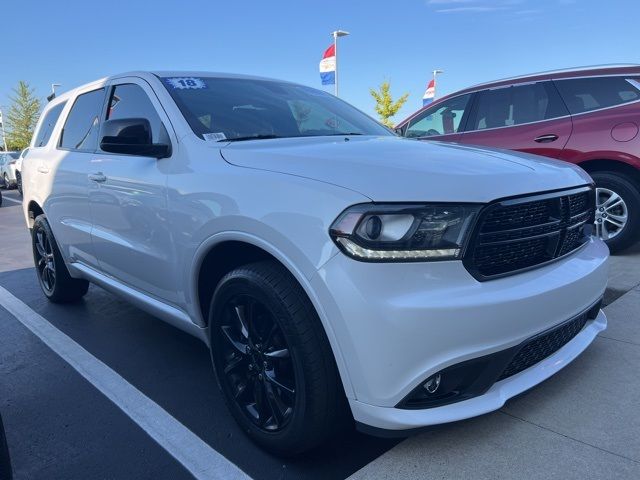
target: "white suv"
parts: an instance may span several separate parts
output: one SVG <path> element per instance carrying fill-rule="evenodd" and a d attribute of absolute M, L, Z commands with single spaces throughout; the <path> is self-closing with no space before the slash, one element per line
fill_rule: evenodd
<path fill-rule="evenodd" d="M 312 448 L 353 417 L 361 431 L 401 435 L 420 427 L 467 418 L 500 408 L 506 400 L 545 380 L 575 358 L 607 324 L 599 305 L 607 283 L 607 247 L 591 234 L 594 201 L 591 177 L 575 166 L 524 154 L 400 139 L 367 116 L 331 95 L 305 86 L 254 77 L 205 73 L 139 72 L 110 77 L 79 88 L 53 100 L 44 111 L 23 168 L 24 214 L 32 233 L 34 259 L 43 293 L 54 303 L 80 299 L 92 281 L 208 343 L 217 377 L 232 415 L 253 439 L 271 451 L 293 453 Z"/>

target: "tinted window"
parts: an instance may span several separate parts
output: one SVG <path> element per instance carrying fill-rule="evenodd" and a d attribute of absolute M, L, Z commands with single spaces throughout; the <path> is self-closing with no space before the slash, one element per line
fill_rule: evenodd
<path fill-rule="evenodd" d="M 557 118 L 568 114 L 567 110 L 558 94 L 549 82 L 541 82 L 532 84 L 513 86 L 482 91 L 479 95 L 471 130 L 479 130 L 504 127 Z"/>
<path fill-rule="evenodd" d="M 107 120 L 116 119 L 143 118 L 149 120 L 154 143 L 161 143 L 158 138 L 163 132 L 164 128 L 160 118 L 146 93 L 140 86 L 133 84 L 122 84 L 114 87 L 111 97 L 106 117 Z"/>
<path fill-rule="evenodd" d="M 405 136 L 411 138 L 458 133 L 460 128 L 461 122 L 465 112 L 468 108 L 471 94 L 465 94 L 444 102 L 436 106 L 425 110 L 424 112 L 412 119 L 405 133 Z"/>
<path fill-rule="evenodd" d="M 629 81 L 624 77 L 596 77 L 594 78 L 586 78 L 554 81 L 567 106 L 572 114 L 581 113 L 601 108 L 614 106 L 633 101 L 640 100 L 640 92 L 638 89 L 639 85 L 633 86 L 633 80 Z"/>
<path fill-rule="evenodd" d="M 195 133 L 202 138 L 214 140 L 235 139 L 245 139 L 258 136 L 278 137 L 322 136 L 350 133 L 365 135 L 392 135 L 392 133 L 369 117 L 333 95 L 309 87 L 276 81 L 237 78 L 190 77 L 186 78 L 162 78 L 163 82 Z"/>
<path fill-rule="evenodd" d="M 20 154 L 20 152 L 9 152 L 7 155 L 12 158 L 15 159 L 19 158 Z"/>
<path fill-rule="evenodd" d="M 80 95 L 78 97 L 73 105 L 65 123 L 60 141 L 60 147 L 73 150 L 95 151 L 97 144 L 100 111 L 101 113 L 104 97 L 104 89 L 100 89 Z"/>
<path fill-rule="evenodd" d="M 42 147 L 47 145 L 48 143 L 54 128 L 66 103 L 66 101 L 55 106 L 48 110 L 43 119 L 33 144 L 34 147 Z"/>

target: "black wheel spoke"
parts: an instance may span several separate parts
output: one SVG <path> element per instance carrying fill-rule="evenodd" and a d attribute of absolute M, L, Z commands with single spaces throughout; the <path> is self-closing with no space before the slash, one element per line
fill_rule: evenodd
<path fill-rule="evenodd" d="M 44 246 L 43 233 L 41 232 L 37 232 L 36 237 L 36 248 L 38 253 L 42 258 L 46 257 L 47 253 Z"/>
<path fill-rule="evenodd" d="M 258 420 L 260 425 L 264 426 L 268 418 L 266 414 L 265 407 L 265 394 L 262 382 L 255 377 L 253 380 L 253 390 L 255 403 L 255 407 L 258 414 Z"/>
<path fill-rule="evenodd" d="M 249 338 L 249 326 L 247 322 L 246 310 L 244 305 L 239 305 L 234 307 L 235 314 L 238 321 L 240 325 L 240 331 L 243 337 L 247 339 Z"/>
<path fill-rule="evenodd" d="M 272 385 L 267 381 L 265 376 L 264 387 L 267 401 L 272 415 L 272 419 L 275 426 L 277 428 L 282 424 L 286 416 L 290 409 L 284 404 L 280 398 L 276 393 Z"/>
<path fill-rule="evenodd" d="M 221 329 L 223 333 L 224 338 L 229 342 L 237 352 L 243 355 L 247 354 L 248 345 L 245 344 L 233 338 L 233 331 L 232 327 L 228 326 L 222 326 Z"/>
<path fill-rule="evenodd" d="M 289 358 L 289 350 L 285 348 L 285 349 L 274 350 L 269 352 L 265 352 L 265 356 L 272 358 Z"/>
<path fill-rule="evenodd" d="M 229 361 L 226 365 L 224 369 L 225 374 L 228 374 L 239 367 L 245 365 L 246 363 L 247 358 L 244 356 L 235 354 Z"/>
<path fill-rule="evenodd" d="M 295 389 L 291 387 L 285 385 L 277 379 L 275 374 L 273 370 L 265 371 L 265 380 L 275 386 L 288 393 L 292 395 L 295 394 Z"/>

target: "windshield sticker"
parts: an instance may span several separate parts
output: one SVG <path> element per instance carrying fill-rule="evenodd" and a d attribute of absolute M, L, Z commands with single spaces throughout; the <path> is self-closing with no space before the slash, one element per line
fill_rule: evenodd
<path fill-rule="evenodd" d="M 203 134 L 204 139 L 207 141 L 213 141 L 215 142 L 225 140 L 227 138 L 225 134 L 221 132 L 216 132 L 214 133 L 207 133 Z"/>
<path fill-rule="evenodd" d="M 166 78 L 165 81 L 174 89 L 203 89 L 207 88 L 206 84 L 202 79 L 194 77 L 174 77 L 172 78 Z"/>

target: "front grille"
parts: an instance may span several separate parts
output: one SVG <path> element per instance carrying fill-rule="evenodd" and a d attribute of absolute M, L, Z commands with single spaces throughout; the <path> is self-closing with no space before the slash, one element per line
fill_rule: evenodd
<path fill-rule="evenodd" d="M 503 201 L 490 205 L 481 215 L 465 259 L 465 264 L 471 273 L 480 280 L 485 280 L 527 269 L 543 264 L 574 251 L 588 240 L 588 234 L 585 228 L 592 220 L 595 206 L 592 187 L 577 189 L 521 199 Z"/>
<path fill-rule="evenodd" d="M 498 379 L 501 380 L 516 374 L 530 367 L 553 354 L 570 341 L 583 329 L 589 317 L 589 312 L 585 312 L 574 319 L 525 343 L 507 366 Z"/>

